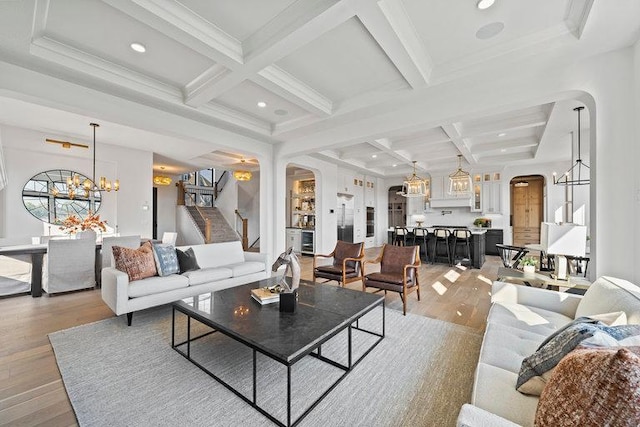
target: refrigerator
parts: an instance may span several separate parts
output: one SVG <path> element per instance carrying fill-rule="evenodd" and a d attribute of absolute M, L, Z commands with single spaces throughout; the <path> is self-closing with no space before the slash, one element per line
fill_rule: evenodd
<path fill-rule="evenodd" d="M 344 194 L 338 194 L 337 205 L 337 239 L 343 241 L 353 243 L 354 213 L 354 200 L 353 196 Z"/>

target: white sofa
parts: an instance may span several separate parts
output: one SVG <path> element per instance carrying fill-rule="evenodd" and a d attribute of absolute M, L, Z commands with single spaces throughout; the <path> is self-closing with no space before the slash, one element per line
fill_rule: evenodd
<path fill-rule="evenodd" d="M 101 297 L 116 315 L 127 314 L 128 324 L 131 325 L 133 312 L 147 308 L 172 302 L 184 298 L 252 282 L 270 277 L 270 271 L 265 254 L 249 252 L 243 252 L 240 241 L 177 247 L 183 251 L 191 247 L 195 254 L 200 269 L 179 274 L 174 274 L 162 277 L 156 276 L 130 282 L 127 274 L 112 267 L 104 268 L 101 273 L 102 283 Z"/>
<path fill-rule="evenodd" d="M 547 336 L 577 317 L 622 311 L 626 313 L 628 324 L 640 324 L 640 288 L 627 281 L 610 277 L 601 277 L 590 286 L 584 296 L 546 290 L 501 282 L 494 282 L 492 288 L 492 305 L 487 318 L 487 324 L 475 376 L 471 402 L 462 407 L 457 422 L 458 427 L 485 426 L 533 426 L 538 397 L 525 395 L 518 392 L 515 387 L 521 364 L 524 358 L 534 353 Z"/>

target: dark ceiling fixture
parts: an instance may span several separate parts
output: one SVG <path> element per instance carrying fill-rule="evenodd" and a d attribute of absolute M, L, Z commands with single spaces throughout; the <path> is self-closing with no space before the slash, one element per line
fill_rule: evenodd
<path fill-rule="evenodd" d="M 581 138 L 580 117 L 580 113 L 585 107 L 582 106 L 572 109 L 577 112 L 578 119 L 577 138 L 578 147 L 577 154 L 577 158 L 575 164 L 569 169 L 558 179 L 554 171 L 553 177 L 555 185 L 564 185 L 568 186 L 583 185 L 590 185 L 590 167 L 581 160 Z"/>

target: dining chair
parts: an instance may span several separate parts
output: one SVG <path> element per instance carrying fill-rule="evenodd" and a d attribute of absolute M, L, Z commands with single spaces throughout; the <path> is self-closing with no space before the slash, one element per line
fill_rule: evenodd
<path fill-rule="evenodd" d="M 439 257 L 438 253 L 438 249 L 441 249 L 444 245 L 444 248 L 448 264 L 451 265 L 452 261 L 449 238 L 450 238 L 451 234 L 450 230 L 447 228 L 435 228 L 434 231 L 433 247 L 431 263 L 435 263 Z"/>
<path fill-rule="evenodd" d="M 380 264 L 380 271 L 364 275 L 363 289 L 366 293 L 367 288 L 375 288 L 384 292 L 391 291 L 399 293 L 403 304 L 403 314 L 406 315 L 407 295 L 416 290 L 418 302 L 420 299 L 420 290 L 419 285 L 418 270 L 421 265 L 418 246 L 407 246 L 401 247 L 384 244 L 379 258 L 372 260 L 366 260 L 363 264 L 363 269 L 365 264 Z"/>
<path fill-rule="evenodd" d="M 0 255 L 0 296 L 3 296 L 29 292 L 31 289 L 31 274 L 32 270 L 31 255 Z"/>
<path fill-rule="evenodd" d="M 399 245 L 405 246 L 407 245 L 407 241 L 408 235 L 409 233 L 407 228 L 405 227 L 396 226 L 395 228 L 394 226 L 394 233 L 393 244 L 396 245 L 401 246 Z"/>
<path fill-rule="evenodd" d="M 453 241 L 453 252 L 452 257 L 454 265 L 458 259 L 460 264 L 467 263 L 470 268 L 473 264 L 471 252 L 471 241 L 472 235 L 471 231 L 465 228 L 457 228 L 452 231 Z"/>
<path fill-rule="evenodd" d="M 427 228 L 417 227 L 413 229 L 413 235 L 412 244 L 417 246 L 421 249 L 424 244 L 425 261 L 428 261 L 428 240 L 429 234 Z"/>
<path fill-rule="evenodd" d="M 496 247 L 502 260 L 504 267 L 517 269 L 522 258 L 528 253 L 528 249 L 523 247 L 507 245 L 503 244 L 496 244 Z"/>
<path fill-rule="evenodd" d="M 337 281 L 341 287 L 349 283 L 363 279 L 363 272 L 362 263 L 364 259 L 364 243 L 350 243 L 338 240 L 335 247 L 334 251 L 327 255 L 315 254 L 313 261 L 313 281 L 315 284 L 317 278 L 323 278 L 329 281 Z M 333 263 L 330 265 L 325 265 L 317 266 L 316 263 L 319 258 L 333 258 Z"/>
<path fill-rule="evenodd" d="M 42 289 L 50 295 L 57 293 L 81 289 L 92 288 L 96 286 L 95 271 L 96 243 L 94 239 L 73 239 L 61 240 L 53 239 L 48 242 L 48 248 L 43 265 Z"/>
<path fill-rule="evenodd" d="M 178 233 L 176 232 L 164 232 L 163 235 L 162 239 L 162 243 L 174 246 L 176 245 L 177 237 Z"/>

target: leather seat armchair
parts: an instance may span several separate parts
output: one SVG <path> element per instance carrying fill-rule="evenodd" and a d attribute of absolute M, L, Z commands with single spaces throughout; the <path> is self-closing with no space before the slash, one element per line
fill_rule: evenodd
<path fill-rule="evenodd" d="M 418 274 L 418 269 L 421 264 L 419 253 L 419 246 L 394 246 L 385 244 L 380 255 L 377 259 L 364 261 L 364 264 L 380 264 L 380 271 L 364 275 L 363 286 L 363 292 L 368 288 L 376 288 L 380 290 L 397 292 L 399 293 L 403 304 L 403 314 L 406 315 L 407 295 L 415 290 L 417 293 L 417 298 L 420 302 L 420 292 Z"/>
<path fill-rule="evenodd" d="M 329 254 L 325 255 L 318 254 L 314 256 L 313 263 L 313 281 L 316 282 L 316 278 L 323 278 L 329 281 L 337 281 L 341 287 L 348 283 L 364 279 L 363 277 L 364 243 L 350 243 L 338 240 L 334 251 Z M 317 266 L 316 263 L 319 258 L 333 258 L 333 264 Z"/>

